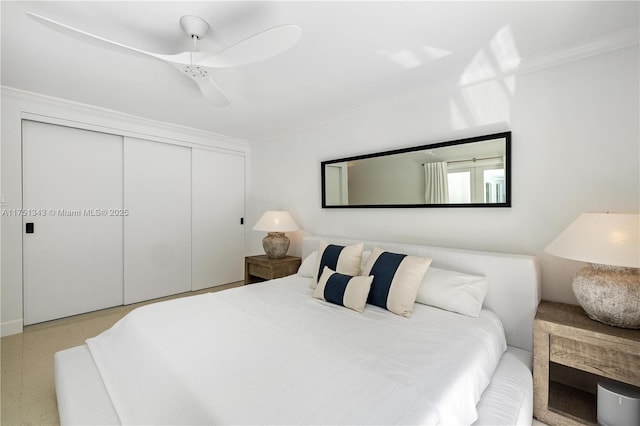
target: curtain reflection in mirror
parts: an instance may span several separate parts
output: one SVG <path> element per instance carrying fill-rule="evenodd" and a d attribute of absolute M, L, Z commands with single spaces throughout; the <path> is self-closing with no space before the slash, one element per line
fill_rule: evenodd
<path fill-rule="evenodd" d="M 445 204 L 449 203 L 447 171 L 447 162 L 432 162 L 423 164 L 425 175 L 425 203 L 430 204 Z"/>

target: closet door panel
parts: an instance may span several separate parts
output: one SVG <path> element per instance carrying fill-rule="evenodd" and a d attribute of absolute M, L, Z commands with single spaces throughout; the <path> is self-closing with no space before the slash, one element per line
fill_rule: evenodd
<path fill-rule="evenodd" d="M 179 293 L 190 291 L 191 287 L 191 148 L 154 142 L 145 140 L 125 137 L 124 144 L 124 205 L 127 212 L 124 223 L 124 302 L 128 304 Z"/>
<path fill-rule="evenodd" d="M 122 137 L 114 135 L 31 121 L 23 121 L 23 208 L 23 258 L 24 324 L 26 325 L 123 304 L 123 217 L 120 213 L 123 207 L 122 176 Z M 27 224 L 33 224 L 33 232 L 27 232 Z"/>
<path fill-rule="evenodd" d="M 193 192 L 193 226 L 192 230 L 193 246 L 193 272 L 192 289 L 196 290 L 243 280 L 244 276 L 244 225 L 240 223 L 244 215 L 245 180 L 244 156 L 216 152 L 193 148 L 192 154 Z"/>

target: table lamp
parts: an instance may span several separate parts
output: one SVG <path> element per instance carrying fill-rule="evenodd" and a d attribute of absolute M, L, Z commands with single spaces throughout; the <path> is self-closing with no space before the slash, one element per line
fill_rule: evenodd
<path fill-rule="evenodd" d="M 590 263 L 588 266 L 573 273 L 572 288 L 577 300 L 591 319 L 610 325 L 626 328 L 640 329 L 640 213 L 623 214 L 619 213 L 583 213 L 545 248 L 546 252 L 556 256 Z"/>
<path fill-rule="evenodd" d="M 266 211 L 254 226 L 252 230 L 265 231 L 269 233 L 263 240 L 263 247 L 267 256 L 273 259 L 277 259 L 285 257 L 290 244 L 290 240 L 284 233 L 299 230 L 298 226 L 287 211 Z"/>

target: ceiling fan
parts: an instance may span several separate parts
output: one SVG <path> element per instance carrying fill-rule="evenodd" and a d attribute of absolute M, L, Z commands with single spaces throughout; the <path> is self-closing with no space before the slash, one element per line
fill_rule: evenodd
<path fill-rule="evenodd" d="M 301 28 L 296 25 L 285 25 L 274 27 L 258 33 L 212 54 L 199 51 L 197 42 L 206 35 L 209 30 L 209 25 L 204 19 L 191 15 L 181 16 L 180 21 L 181 27 L 193 42 L 193 46 L 190 50 L 176 54 L 161 54 L 147 51 L 119 43 L 81 30 L 28 11 L 27 15 L 40 23 L 60 32 L 86 42 L 158 59 L 170 64 L 182 74 L 188 77 L 196 83 L 206 99 L 218 106 L 228 106 L 230 102 L 222 90 L 212 78 L 210 70 L 218 68 L 229 68 L 261 61 L 283 52 L 296 44 L 301 39 Z"/>

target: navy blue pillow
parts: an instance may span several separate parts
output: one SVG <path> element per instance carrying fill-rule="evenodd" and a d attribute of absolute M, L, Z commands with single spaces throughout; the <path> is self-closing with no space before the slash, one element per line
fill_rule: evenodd
<path fill-rule="evenodd" d="M 363 243 L 346 246 L 336 244 L 332 244 L 322 241 L 319 246 L 318 257 L 314 278 L 310 288 L 315 288 L 323 272 L 325 267 L 327 267 L 334 271 L 351 276 L 356 276 L 360 275 L 360 270 L 362 258 Z"/>
<path fill-rule="evenodd" d="M 322 274 L 324 267 L 327 267 L 334 271 L 337 271 L 337 266 L 340 255 L 345 247 L 332 244 L 328 244 L 325 248 L 323 252 L 319 254 L 320 260 L 318 267 L 317 275 L 318 279 Z"/>
<path fill-rule="evenodd" d="M 362 271 L 362 275 L 370 275 L 374 277 L 368 299 L 368 303 L 381 307 L 399 315 L 407 317 L 411 316 L 419 287 L 426 272 L 431 262 L 430 258 L 387 252 L 375 246 Z"/>
<path fill-rule="evenodd" d="M 346 307 L 360 312 L 364 311 L 373 278 L 372 276 L 352 276 L 338 273 L 325 266 L 321 275 L 317 286 L 313 293 L 313 297 L 338 305 Z"/>

